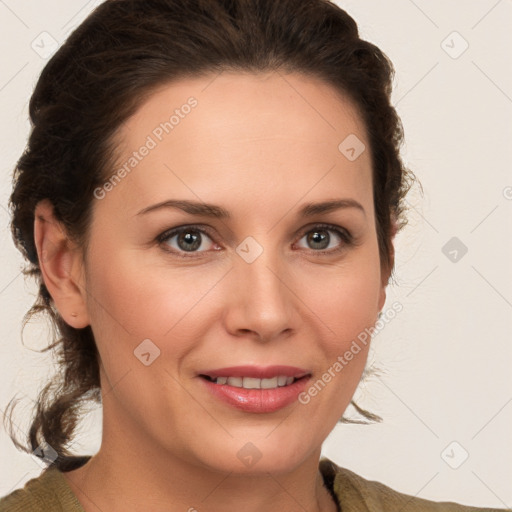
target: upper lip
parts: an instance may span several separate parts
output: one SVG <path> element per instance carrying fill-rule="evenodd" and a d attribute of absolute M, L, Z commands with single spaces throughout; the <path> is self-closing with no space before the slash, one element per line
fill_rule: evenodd
<path fill-rule="evenodd" d="M 272 378 L 276 376 L 284 376 L 298 378 L 311 374 L 307 370 L 297 367 L 281 365 L 265 366 L 243 365 L 245 366 L 238 366 L 207 370 L 199 372 L 199 375 L 204 375 L 212 378 L 221 377 L 248 377 L 264 379 L 265 378 Z"/>

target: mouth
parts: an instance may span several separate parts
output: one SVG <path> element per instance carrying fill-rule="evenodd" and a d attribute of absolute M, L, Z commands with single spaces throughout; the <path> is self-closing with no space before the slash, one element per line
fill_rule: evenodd
<path fill-rule="evenodd" d="M 312 373 L 302 368 L 280 365 L 269 366 L 265 367 L 247 365 L 241 366 L 199 371 L 198 376 L 200 381 L 204 382 L 204 388 L 210 395 L 228 405 L 245 412 L 256 413 L 271 413 L 295 403 L 298 395 L 307 387 L 307 381 L 311 378 Z"/>
<path fill-rule="evenodd" d="M 276 411 L 291 404 L 297 400 L 297 396 L 307 387 L 307 381 L 312 377 L 312 372 L 295 366 L 280 365 L 264 366 L 245 365 L 199 371 L 197 376 L 205 383 L 205 387 L 213 396 L 230 405 L 247 412 L 254 412 L 259 413 Z"/>

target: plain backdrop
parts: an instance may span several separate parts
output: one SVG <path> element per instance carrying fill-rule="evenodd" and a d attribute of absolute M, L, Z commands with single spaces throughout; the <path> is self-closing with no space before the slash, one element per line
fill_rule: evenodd
<path fill-rule="evenodd" d="M 512 2 L 508 0 L 387 0 L 341 0 L 336 2 L 357 20 L 362 36 L 381 47 L 394 63 L 396 72 L 393 100 L 405 127 L 404 159 L 423 185 L 423 197 L 416 186 L 408 196 L 409 224 L 396 240 L 396 280 L 389 288 L 386 309 L 399 300 L 404 309 L 374 338 L 370 361 L 382 371 L 365 382 L 355 395 L 361 405 L 384 417 L 383 423 L 370 425 L 338 425 L 324 443 L 323 453 L 340 465 L 406 493 L 433 500 L 448 500 L 480 506 L 512 507 L 512 336 L 512 170 L 512 73 L 509 60 L 512 46 Z M 49 357 L 33 351 L 46 345 L 49 332 L 44 323 L 29 324 L 21 340 L 21 320 L 35 298 L 35 283 L 20 274 L 23 262 L 10 237 L 7 201 L 10 193 L 12 169 L 23 150 L 29 132 L 28 101 L 39 74 L 49 57 L 36 42 L 45 37 L 45 52 L 62 42 L 99 2 L 79 0 L 0 0 L 0 39 L 1 51 L 0 84 L 0 235 L 1 239 L 0 310 L 0 413 L 15 394 L 22 398 L 16 417 L 21 432 L 28 427 L 28 412 L 53 366 Z M 41 472 L 41 467 L 32 456 L 17 451 L 4 431 L 0 430 L 0 495 L 7 494 Z M 90 455 L 99 447 L 101 411 L 96 410 L 84 419 L 74 451 Z"/>

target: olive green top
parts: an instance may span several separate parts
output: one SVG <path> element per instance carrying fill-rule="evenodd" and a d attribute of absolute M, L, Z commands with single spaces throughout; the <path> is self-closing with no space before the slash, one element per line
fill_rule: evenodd
<path fill-rule="evenodd" d="M 396 491 L 378 482 L 367 480 L 351 471 L 338 466 L 324 456 L 320 461 L 319 468 L 322 474 L 326 486 L 338 505 L 338 510 L 342 512 L 416 512 L 466 512 L 485 511 L 494 512 L 504 509 L 479 508 L 460 505 L 452 502 L 435 502 L 403 494 Z M 82 506 L 64 478 L 61 471 L 53 465 L 44 470 L 41 475 L 28 481 L 23 488 L 14 491 L 0 500 L 0 512 L 84 512 Z M 91 457 L 77 457 L 75 467 L 83 465 Z"/>

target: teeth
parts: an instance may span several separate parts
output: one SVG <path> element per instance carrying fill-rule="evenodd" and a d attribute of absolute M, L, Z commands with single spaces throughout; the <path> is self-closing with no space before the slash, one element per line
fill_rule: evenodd
<path fill-rule="evenodd" d="M 231 386 L 238 387 L 243 387 L 243 378 L 241 377 L 229 377 L 227 380 L 227 384 Z"/>
<path fill-rule="evenodd" d="M 263 379 L 248 377 L 218 377 L 214 379 L 214 383 L 221 385 L 230 385 L 230 386 L 248 389 L 272 389 L 289 385 L 295 381 L 294 377 L 280 376 L 274 376 L 276 377 Z"/>
<path fill-rule="evenodd" d="M 270 389 L 278 387 L 278 378 L 277 376 L 273 378 L 269 378 L 261 379 L 261 388 L 264 389 Z"/>
<path fill-rule="evenodd" d="M 243 383 L 242 387 L 246 389 L 260 389 L 261 387 L 262 380 L 257 378 L 243 377 Z"/>

